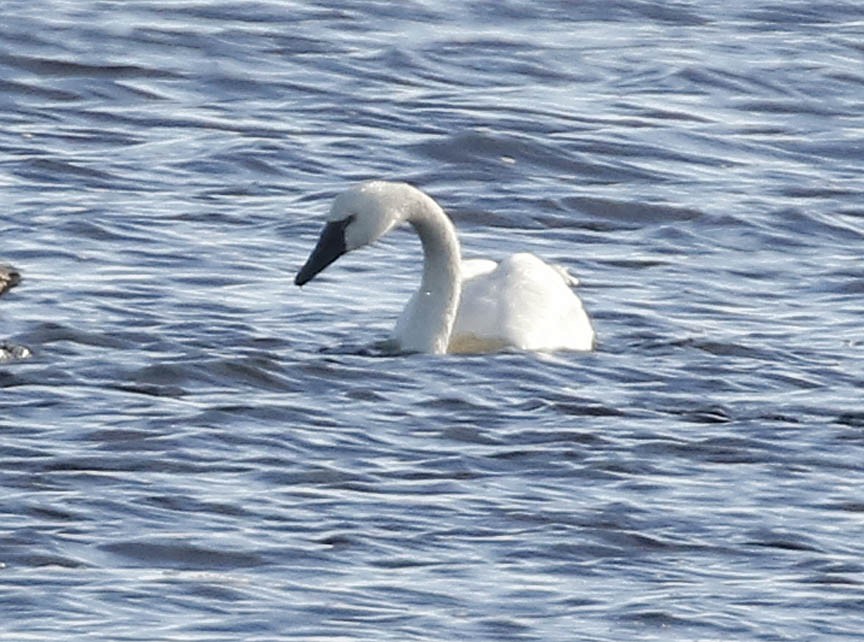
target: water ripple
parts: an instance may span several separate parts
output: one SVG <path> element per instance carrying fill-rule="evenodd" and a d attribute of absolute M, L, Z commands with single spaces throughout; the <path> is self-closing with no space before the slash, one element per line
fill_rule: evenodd
<path fill-rule="evenodd" d="M 862 369 L 862 137 L 861 8 L 854 4 L 584 2 L 577 12 L 566 2 L 257 3 L 199 2 L 161 8 L 144 1 L 83 5 L 9 2 L 0 29 L 0 101 L 4 109 L 2 255 L 24 273 L 23 282 L 0 300 L 0 344 L 19 357 L 0 362 L 0 574 L 1 636 L 17 639 L 118 639 L 571 640 L 672 639 L 858 639 L 864 625 L 861 595 Z M 406 232 L 338 263 L 311 289 L 291 285 L 333 195 L 352 182 L 378 176 L 414 181 L 439 200 L 457 223 L 467 257 L 530 250 L 575 272 L 600 338 L 594 354 L 392 355 L 381 346 L 419 277 L 419 245 Z"/>

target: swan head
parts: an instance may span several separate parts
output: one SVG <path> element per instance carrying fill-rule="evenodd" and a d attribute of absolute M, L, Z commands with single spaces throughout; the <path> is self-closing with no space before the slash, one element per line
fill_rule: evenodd
<path fill-rule="evenodd" d="M 405 218 L 406 192 L 417 191 L 406 184 L 379 181 L 369 181 L 349 189 L 336 197 L 327 217 L 327 221 L 311 254 L 295 278 L 295 285 L 304 285 L 345 253 L 372 243 L 388 232 Z"/>

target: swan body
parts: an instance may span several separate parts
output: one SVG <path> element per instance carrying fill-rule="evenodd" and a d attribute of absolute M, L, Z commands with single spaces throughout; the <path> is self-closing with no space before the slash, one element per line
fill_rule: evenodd
<path fill-rule="evenodd" d="M 513 254 L 498 263 L 485 259 L 461 260 L 459 244 L 453 224 L 437 203 L 421 191 L 405 183 L 369 181 L 348 190 L 335 199 L 316 246 L 294 280 L 301 287 L 343 254 L 373 242 L 404 222 L 411 224 L 420 237 L 424 256 L 421 284 L 405 307 L 393 331 L 393 339 L 401 351 L 439 354 L 489 352 L 509 348 L 528 350 L 592 350 L 595 338 L 594 331 L 580 300 L 570 288 L 577 283 L 562 267 L 549 265 L 530 253 Z"/>

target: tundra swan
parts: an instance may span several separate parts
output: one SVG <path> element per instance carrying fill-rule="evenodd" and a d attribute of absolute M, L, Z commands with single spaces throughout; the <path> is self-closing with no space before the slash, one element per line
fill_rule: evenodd
<path fill-rule="evenodd" d="M 460 244 L 451 220 L 431 197 L 410 185 L 376 180 L 363 183 L 344 192 L 335 199 L 316 246 L 295 278 L 295 285 L 302 286 L 345 253 L 374 242 L 406 220 L 419 235 L 424 257 L 421 284 L 404 309 L 393 331 L 393 338 L 399 350 L 434 354 L 488 352 L 510 347 L 525 350 L 591 350 L 594 344 L 594 330 L 579 298 L 570 288 L 576 283 L 563 268 L 549 265 L 530 253 L 514 254 L 497 263 L 486 259 L 460 260 Z"/>

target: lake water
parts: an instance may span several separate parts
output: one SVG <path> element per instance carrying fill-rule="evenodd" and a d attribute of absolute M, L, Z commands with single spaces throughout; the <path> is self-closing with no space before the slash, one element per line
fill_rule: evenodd
<path fill-rule="evenodd" d="M 0 340 L 32 349 L 33 357 L 0 364 L 0 637 L 4 640 L 220 641 L 225 640 L 415 641 L 860 640 L 864 626 L 864 9 L 861 2 L 662 0 L 325 2 L 8 1 L 0 25 L 0 257 L 22 270 L 24 281 L 0 301 Z M 435 197 L 457 222 L 467 258 L 531 251 L 576 273 L 600 339 L 594 353 L 382 356 L 369 346 L 385 338 L 418 279 L 419 244 L 407 230 L 342 260 L 301 291 L 291 280 L 313 246 L 333 194 L 373 176 L 411 181 Z"/>

